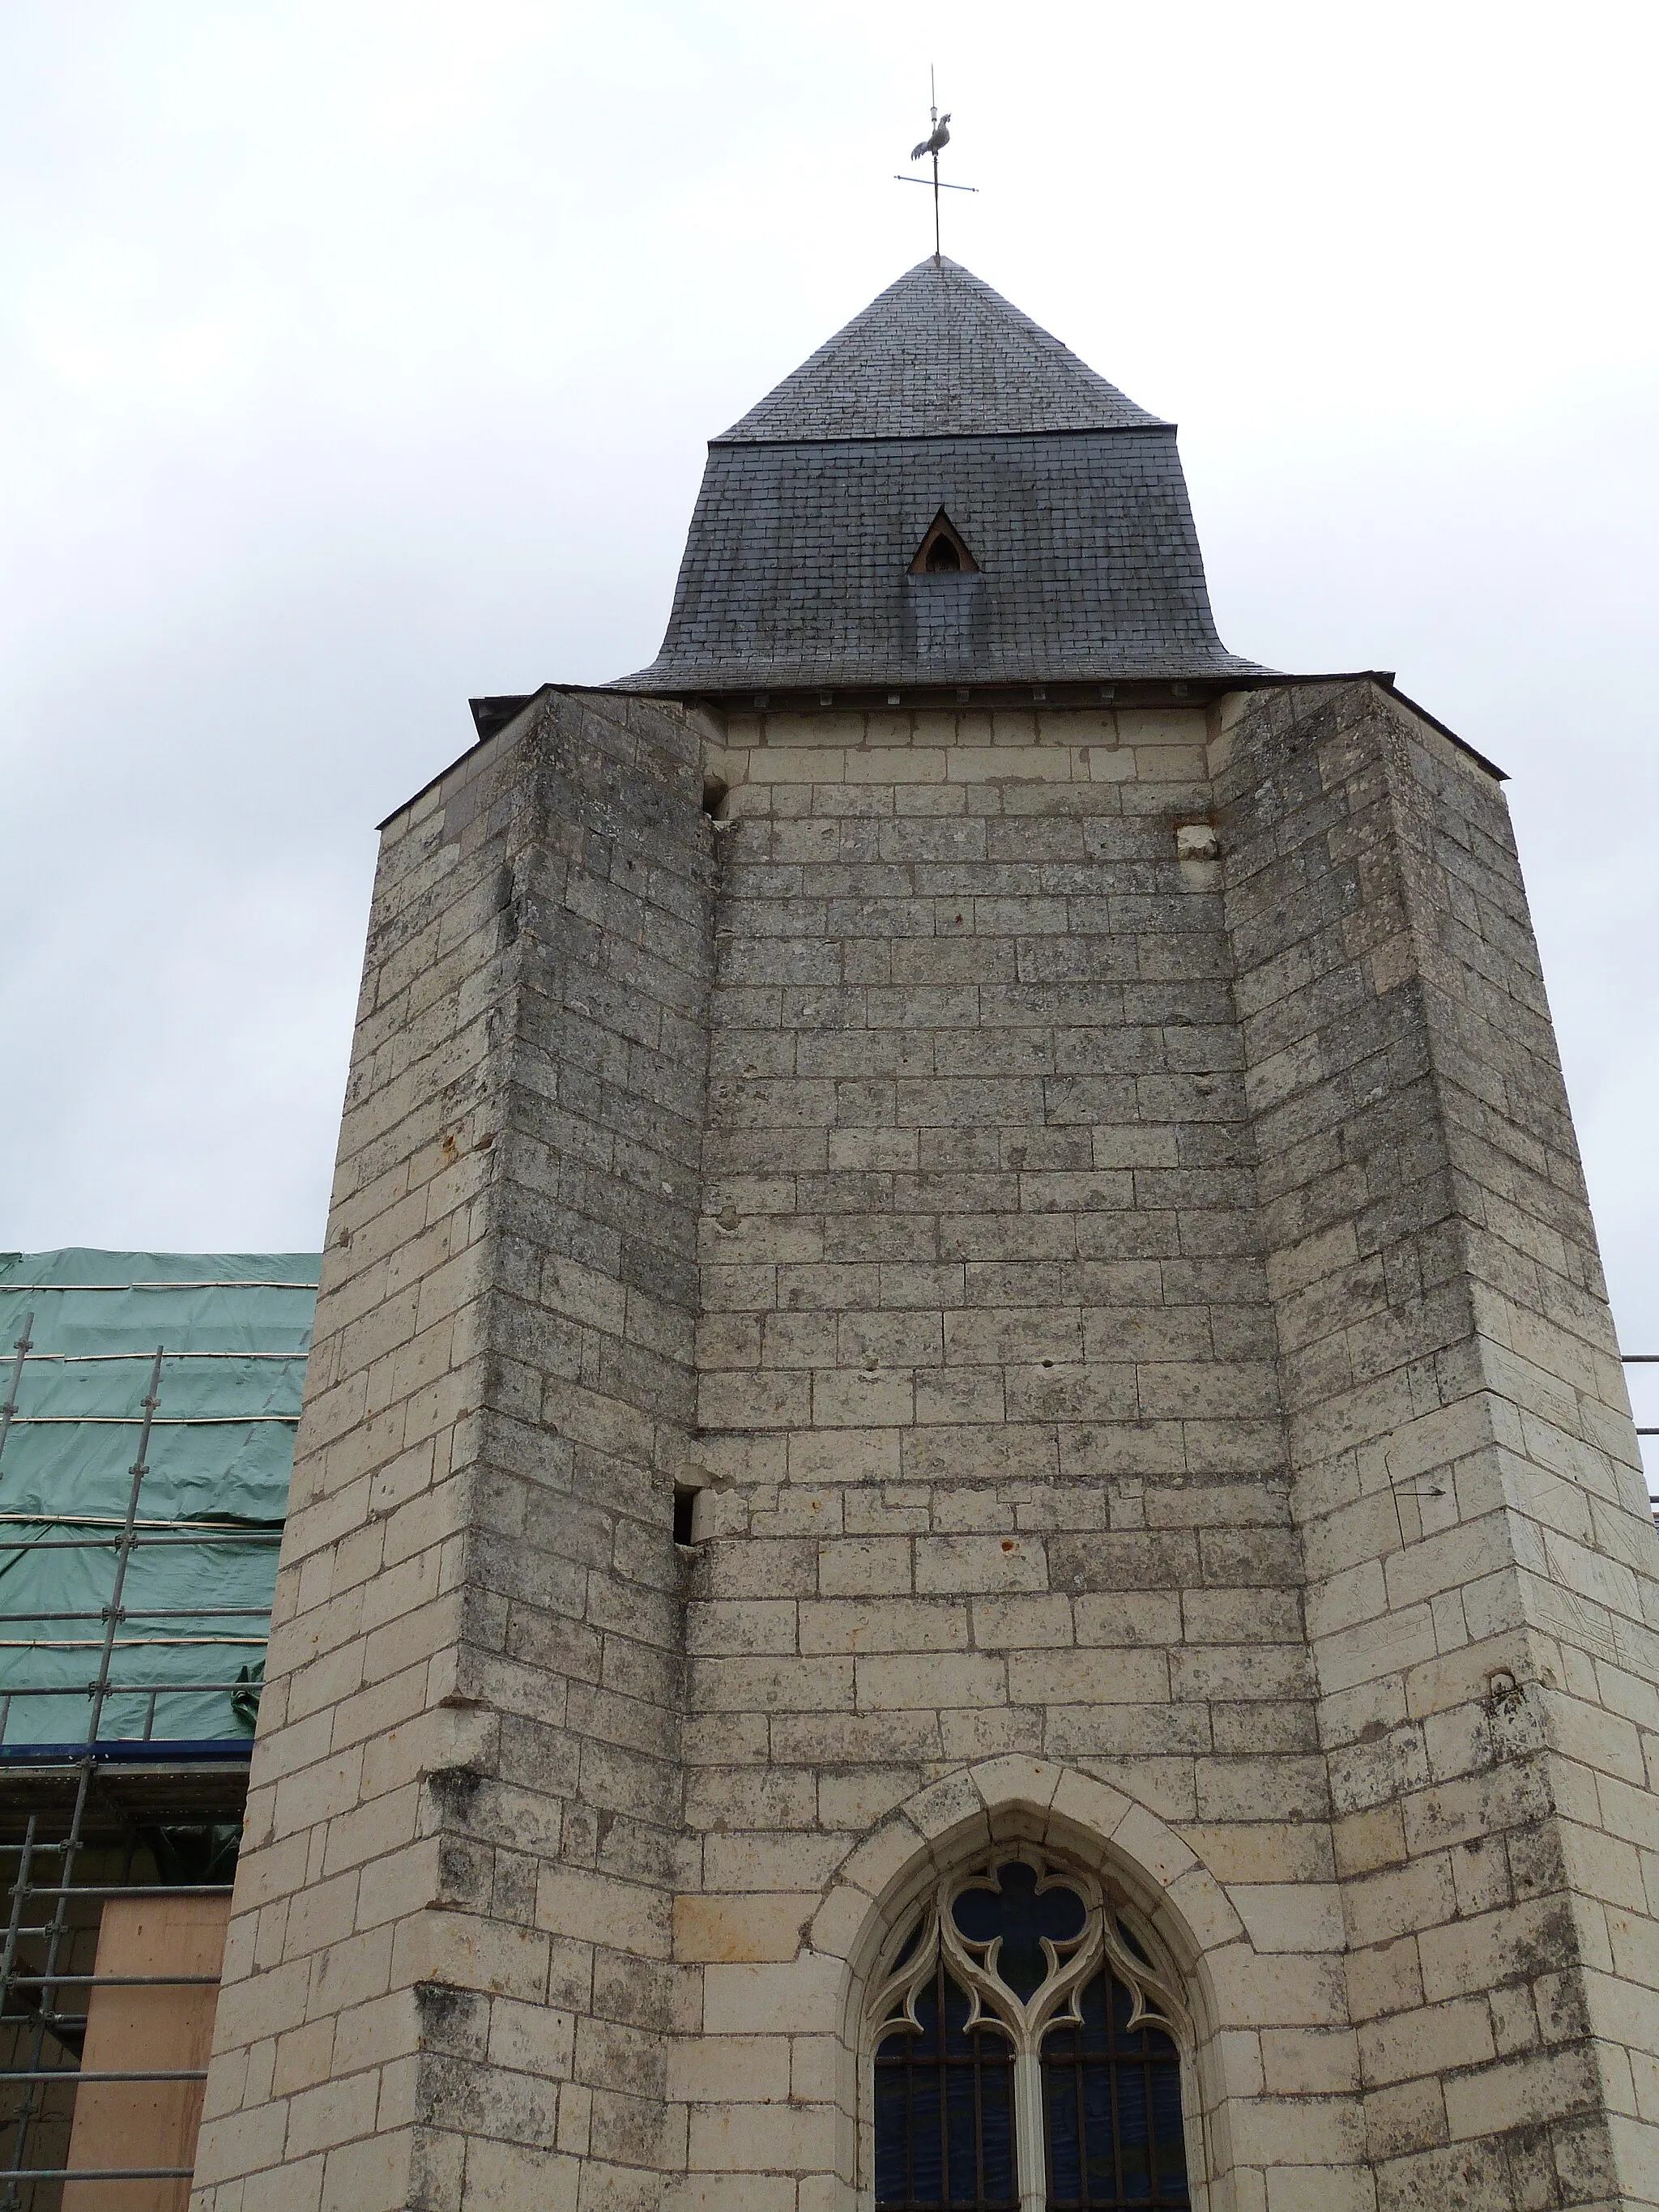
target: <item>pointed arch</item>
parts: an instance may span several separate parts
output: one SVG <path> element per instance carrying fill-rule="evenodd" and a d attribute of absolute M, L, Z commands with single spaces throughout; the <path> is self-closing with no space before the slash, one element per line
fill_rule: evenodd
<path fill-rule="evenodd" d="M 908 1931 L 920 1926 L 925 1945 L 939 1917 L 939 1904 L 1003 1852 L 1055 1874 L 1069 1873 L 1105 1907 L 1093 1936 L 1100 1962 L 1126 1970 L 1146 2014 L 1170 2028 L 1180 2055 L 1193 2207 L 1211 2207 L 1217 2168 L 1210 2124 L 1221 2097 L 1214 2002 L 1204 1958 L 1206 1949 L 1249 1939 L 1219 1884 L 1176 1833 L 1147 1808 L 1094 1778 L 1043 1760 L 1004 1756 L 936 1782 L 894 1810 L 848 1856 L 811 1923 L 805 1948 L 844 1961 L 842 2042 L 855 2092 L 850 2117 L 858 2147 L 854 2203 L 873 2205 L 874 2057 L 886 1990 L 903 1980 Z M 1064 1961 L 1054 1960 L 1050 1995 L 1065 1981 Z"/>
<path fill-rule="evenodd" d="M 868 1977 L 881 1944 L 881 1929 L 871 1924 L 872 1908 L 899 1914 L 977 1844 L 1024 1838 L 1040 1844 L 1052 1841 L 1111 1877 L 1131 1905 L 1153 1919 L 1184 1976 L 1197 1978 L 1198 1995 L 1207 2009 L 1213 2006 L 1203 1962 L 1206 1952 L 1245 1938 L 1245 1929 L 1220 1884 L 1173 1828 L 1143 1804 L 1091 1777 L 1051 1761 L 1006 1754 L 975 1764 L 928 1786 L 894 1808 L 844 1859 L 811 1923 L 806 1945 L 816 1954 L 842 1958 L 855 1978 Z"/>
<path fill-rule="evenodd" d="M 1037 2212 L 1054 2203 L 1092 2203 L 1088 2178 L 1107 2179 L 1114 2203 L 1127 2191 L 1160 2204 L 1188 2204 L 1190 2027 L 1179 1974 L 1144 1917 L 1128 1925 L 1125 1901 L 1071 1854 L 1019 1838 L 975 1849 L 892 1934 L 863 2010 L 859 2053 L 872 2125 L 860 2130 L 873 2157 L 877 2203 L 972 2195 Z"/>
<path fill-rule="evenodd" d="M 979 564 L 942 505 L 925 533 L 909 567 L 913 575 L 963 574 L 978 573 Z"/>

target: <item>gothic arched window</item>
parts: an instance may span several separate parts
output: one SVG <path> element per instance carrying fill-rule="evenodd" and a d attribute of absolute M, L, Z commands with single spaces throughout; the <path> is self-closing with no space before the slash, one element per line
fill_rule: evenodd
<path fill-rule="evenodd" d="M 1093 1878 L 1060 1866 L 1033 1846 L 1000 1848 L 972 1870 L 946 1876 L 912 1920 L 878 1981 L 869 2014 L 873 2046 L 874 2203 L 884 2212 L 1116 2212 L 1189 2205 L 1178 2051 L 1174 2038 L 1182 2016 L 1170 1970 L 1156 1965 Z"/>

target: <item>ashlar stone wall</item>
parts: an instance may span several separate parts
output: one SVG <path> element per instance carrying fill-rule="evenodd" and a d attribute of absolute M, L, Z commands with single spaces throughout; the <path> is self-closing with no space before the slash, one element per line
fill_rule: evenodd
<path fill-rule="evenodd" d="M 862 2182 L 860 1960 L 915 1872 L 997 1827 L 1050 1837 L 1133 1894 L 1157 1863 L 1169 1948 L 1193 1960 L 1194 2164 L 1221 2205 L 1560 2207 L 1653 2202 L 1647 1762 L 1656 1548 L 1501 792 L 1480 763 L 1370 684 L 1241 696 L 1215 714 L 737 720 L 727 731 L 735 802 L 714 1000 L 700 1360 L 706 1534 L 689 1608 L 688 1826 L 705 1827 L 702 1895 L 679 1903 L 679 1955 L 704 1963 L 703 2040 L 683 2046 L 693 2106 L 687 2203 L 816 2204 L 832 2125 L 841 2188 Z M 843 2007 L 839 2063 L 805 2076 L 798 2055 L 832 1984 Z M 769 2074 L 755 2039 L 763 2002 L 780 2032 Z"/>
<path fill-rule="evenodd" d="M 737 714 L 552 690 L 388 824 L 195 2197 L 196 2211 L 849 2212 L 869 2203 L 870 1978 L 927 1886 L 1003 1839 L 1102 1875 L 1181 1979 L 1190 2165 L 1204 2212 L 1601 2212 L 1659 2203 L 1659 1821 L 1656 1552 L 1501 791 L 1485 767 L 1375 684 L 1276 686 L 1198 708 Z"/>
<path fill-rule="evenodd" d="M 1210 2118 L 1237 2164 L 1329 2166 L 1358 2152 L 1357 2107 L 1331 2100 L 1348 2046 L 1337 1896 L 1301 1589 L 1219 865 L 1180 856 L 1177 831 L 1211 815 L 1203 712 L 732 718 L 704 1175 L 699 1410 L 703 1491 L 688 1610 L 687 1827 L 701 1848 L 701 1893 L 679 1900 L 678 1955 L 703 1965 L 703 2041 L 684 2046 L 691 2113 L 688 2207 L 827 2206 L 860 2179 L 857 2048 L 836 2050 L 819 1987 L 803 1972 L 790 2065 L 792 2158 L 825 2178 L 797 2199 L 779 2174 L 781 2064 L 757 2064 L 752 1993 L 763 1961 L 790 1961 L 829 1882 L 885 1815 L 999 1756 L 1108 1785 L 1101 1802 L 1172 1825 L 1230 1894 L 1209 1936 L 1255 1934 L 1266 1973 L 1236 2024 L 1278 2033 L 1272 2069 Z M 1270 2089 L 1300 2098 L 1296 2142 L 1276 2146 Z"/>
<path fill-rule="evenodd" d="M 1297 1522 L 1306 1544 L 1308 1624 L 1327 1755 L 1369 2148 L 1384 2203 L 1648 2204 L 1659 2194 L 1658 1806 L 1650 1787 L 1659 1749 L 1659 1558 L 1507 813 L 1498 787 L 1436 732 L 1368 686 L 1275 695 L 1230 714 L 1217 782 L 1269 1281 L 1274 1291 Z"/>
<path fill-rule="evenodd" d="M 663 2171 L 684 2165 L 683 2124 L 664 2096 L 667 2045 L 682 2022 L 672 1960 L 671 1898 L 686 1877 L 680 1835 L 681 1623 L 671 1498 L 694 1412 L 693 1339 L 712 871 L 696 723 L 676 708 L 552 691 L 386 825 L 192 2203 L 198 2212 L 377 2212 L 399 2206 L 654 2208 Z"/>

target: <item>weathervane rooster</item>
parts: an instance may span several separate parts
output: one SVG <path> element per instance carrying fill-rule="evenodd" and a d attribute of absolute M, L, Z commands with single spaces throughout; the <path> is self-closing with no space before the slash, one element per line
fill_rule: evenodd
<path fill-rule="evenodd" d="M 913 162 L 928 155 L 936 156 L 950 142 L 949 123 L 951 118 L 948 112 L 937 118 L 931 135 L 913 149 L 910 157 Z"/>

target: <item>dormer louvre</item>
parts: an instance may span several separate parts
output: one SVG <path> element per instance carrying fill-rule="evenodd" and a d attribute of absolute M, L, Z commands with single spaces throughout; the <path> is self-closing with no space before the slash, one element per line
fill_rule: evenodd
<path fill-rule="evenodd" d="M 913 575 L 977 574 L 980 566 L 963 538 L 951 520 L 945 508 L 941 506 L 924 536 L 909 568 Z"/>

